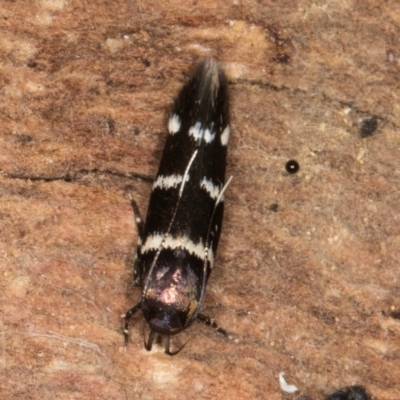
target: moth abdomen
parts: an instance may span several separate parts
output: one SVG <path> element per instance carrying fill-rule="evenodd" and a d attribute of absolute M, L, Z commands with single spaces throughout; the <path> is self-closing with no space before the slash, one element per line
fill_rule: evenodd
<path fill-rule="evenodd" d="M 135 306 L 125 317 L 125 335 L 126 341 L 129 319 L 140 307 L 152 331 L 145 348 L 150 349 L 155 333 L 168 336 L 166 353 L 172 354 L 169 350 L 169 336 L 178 333 L 188 327 L 198 317 L 204 296 L 207 282 L 213 266 L 221 231 L 224 203 L 226 156 L 230 132 L 229 115 L 228 82 L 224 72 L 215 60 L 209 58 L 199 63 L 193 75 L 183 87 L 173 105 L 168 124 L 168 134 L 156 179 L 153 184 L 143 235 L 139 243 L 135 268 L 135 277 L 139 276 L 143 291 L 140 305 Z M 201 320 L 210 320 L 203 316 Z"/>

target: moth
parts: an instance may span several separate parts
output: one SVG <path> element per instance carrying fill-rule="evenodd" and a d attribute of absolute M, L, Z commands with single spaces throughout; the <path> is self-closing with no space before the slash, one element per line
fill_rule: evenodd
<path fill-rule="evenodd" d="M 211 319 L 200 313 L 208 279 L 213 267 L 221 230 L 224 207 L 224 193 L 230 181 L 225 184 L 225 176 L 227 147 L 230 136 L 228 82 L 224 71 L 214 59 L 205 59 L 198 64 L 192 76 L 183 87 L 174 102 L 168 123 L 168 134 L 158 172 L 154 181 L 144 228 L 138 220 L 139 239 L 134 270 L 134 283 L 142 288 L 141 301 L 125 314 L 124 329 L 125 345 L 128 341 L 128 331 L 130 318 L 140 309 L 150 328 L 149 338 L 145 343 L 145 348 L 150 351 L 156 334 L 166 336 L 165 353 L 171 355 L 178 353 L 183 347 L 173 353 L 170 349 L 170 336 L 175 335 L 187 328 L 197 319 L 215 327 L 222 333 L 226 333 Z"/>

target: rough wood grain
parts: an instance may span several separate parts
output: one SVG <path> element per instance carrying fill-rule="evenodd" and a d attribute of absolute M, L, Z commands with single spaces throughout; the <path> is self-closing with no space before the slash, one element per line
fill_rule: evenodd
<path fill-rule="evenodd" d="M 39 0 L 35 1 L 2 1 L 0 7 L 0 258 L 0 398 L 5 399 L 295 399 L 301 392 L 316 400 L 339 388 L 354 384 L 364 385 L 377 400 L 400 400 L 400 282 L 400 200 L 399 136 L 400 6 L 395 0 L 271 1 L 115 1 Z M 142 319 L 138 314 L 131 329 L 131 344 L 124 352 L 120 317 L 141 295 L 132 283 L 132 265 L 137 237 L 129 197 L 136 198 L 144 214 L 151 185 L 140 177 L 154 177 L 166 131 L 166 117 L 172 100 L 196 61 L 205 56 L 214 56 L 222 61 L 231 82 L 232 124 L 228 174 L 235 177 L 227 193 L 226 218 L 217 260 L 208 288 L 204 310 L 233 334 L 236 340 L 228 341 L 198 323 L 176 339 L 177 345 L 191 338 L 184 351 L 172 359 L 162 353 L 163 345 L 148 353 L 143 349 Z M 360 138 L 360 120 L 377 116 L 378 128 L 370 137 Z M 277 381 L 280 370 L 300 391 L 294 395 L 283 394 Z M 285 162 L 293 157 L 300 162 L 300 172 L 292 176 L 284 171 Z"/>

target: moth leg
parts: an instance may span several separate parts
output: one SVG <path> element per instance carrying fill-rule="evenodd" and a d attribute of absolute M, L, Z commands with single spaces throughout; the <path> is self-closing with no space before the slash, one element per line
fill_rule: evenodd
<path fill-rule="evenodd" d="M 226 330 L 220 327 L 219 326 L 214 319 L 211 318 L 200 313 L 197 315 L 197 319 L 209 326 L 215 329 L 217 333 L 219 333 L 228 338 L 230 338 L 230 336 Z"/>
<path fill-rule="evenodd" d="M 152 347 L 152 346 L 156 332 L 152 330 L 151 329 L 147 343 L 144 336 L 144 345 L 147 351 L 151 351 Z"/>
<path fill-rule="evenodd" d="M 141 308 L 141 302 L 140 302 L 133 307 L 123 316 L 124 320 L 124 326 L 123 331 L 125 346 L 127 346 L 129 339 L 129 324 L 130 320 L 135 313 Z"/>
<path fill-rule="evenodd" d="M 137 228 L 138 234 L 138 244 L 134 266 L 134 271 L 133 273 L 135 286 L 141 286 L 142 274 L 140 258 L 140 252 L 141 246 L 143 242 L 144 230 L 144 223 L 142 218 L 138 207 L 135 201 L 131 198 L 131 204 L 135 217 L 135 223 Z"/>
<path fill-rule="evenodd" d="M 135 222 L 138 230 L 139 238 L 143 238 L 144 228 L 144 223 L 142 218 L 138 207 L 136 203 L 132 198 L 131 200 L 131 206 L 134 212 L 135 216 Z"/>

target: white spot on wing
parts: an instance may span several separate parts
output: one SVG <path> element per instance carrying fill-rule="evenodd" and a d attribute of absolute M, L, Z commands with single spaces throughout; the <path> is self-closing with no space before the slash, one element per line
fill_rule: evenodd
<path fill-rule="evenodd" d="M 177 188 L 181 183 L 183 179 L 183 175 L 173 174 L 172 175 L 166 176 L 161 175 L 157 177 L 153 184 L 153 189 L 158 188 L 162 189 Z M 189 181 L 189 175 L 186 175 L 186 181 Z"/>
<path fill-rule="evenodd" d="M 212 199 L 217 199 L 220 193 L 220 188 L 218 185 L 214 185 L 212 181 L 207 179 L 208 178 L 204 177 L 200 184 L 200 187 L 206 190 L 209 194 Z"/>
<path fill-rule="evenodd" d="M 230 133 L 230 128 L 228 124 L 227 126 L 222 133 L 220 139 L 221 139 L 221 143 L 224 147 L 225 146 L 228 144 Z"/>
<path fill-rule="evenodd" d="M 280 372 L 279 375 L 279 381 L 281 389 L 282 390 L 285 392 L 289 393 L 293 393 L 299 390 L 298 389 L 295 385 L 289 385 L 286 381 L 284 377 L 285 373 L 284 372 Z"/>
<path fill-rule="evenodd" d="M 201 122 L 197 122 L 194 126 L 189 129 L 189 135 L 193 136 L 194 139 L 198 142 L 200 142 L 203 136 L 204 131 L 201 128 Z"/>
<path fill-rule="evenodd" d="M 214 140 L 215 136 L 215 133 L 211 133 L 209 129 L 206 129 L 204 133 L 204 139 L 206 143 L 210 143 Z"/>
<path fill-rule="evenodd" d="M 207 253 L 205 245 L 201 241 L 197 243 L 193 242 L 190 238 L 186 236 L 182 236 L 174 237 L 171 235 L 164 235 L 157 233 L 153 235 L 149 235 L 146 240 L 141 249 L 141 255 L 149 251 L 154 251 L 162 248 L 174 250 L 175 249 L 180 248 L 186 251 L 204 261 L 205 256 Z M 208 259 L 212 268 L 214 260 L 214 256 L 211 247 L 208 250 Z"/>
<path fill-rule="evenodd" d="M 216 135 L 217 134 L 212 132 L 213 128 L 213 124 L 211 124 L 211 131 L 209 128 L 205 129 L 202 129 L 202 125 L 200 121 L 199 120 L 196 124 L 189 129 L 189 135 L 193 137 L 196 141 L 198 145 L 200 144 L 203 139 L 207 144 L 212 143 Z"/>
<path fill-rule="evenodd" d="M 170 117 L 170 118 L 168 122 L 168 129 L 170 134 L 173 135 L 177 133 L 180 129 L 181 125 L 181 121 L 178 115 L 174 114 Z"/>

